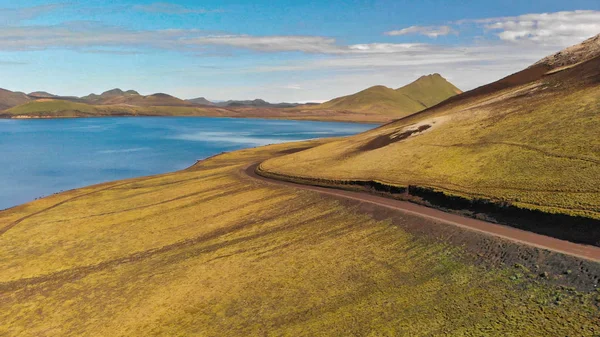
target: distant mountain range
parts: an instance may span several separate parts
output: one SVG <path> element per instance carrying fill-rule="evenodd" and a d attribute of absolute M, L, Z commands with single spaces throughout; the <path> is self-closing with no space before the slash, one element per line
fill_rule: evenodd
<path fill-rule="evenodd" d="M 271 103 L 261 99 L 255 99 L 253 100 L 231 100 L 224 102 L 215 103 L 215 105 L 225 107 L 259 107 L 280 108 L 284 108 L 295 107 L 301 104 L 295 103 Z"/>
<path fill-rule="evenodd" d="M 130 90 L 124 91 L 120 89 L 113 89 L 99 94 L 101 95 L 91 94 L 81 98 L 82 101 L 89 104 L 102 105 L 127 105 L 143 107 L 150 106 L 191 106 L 195 104 L 164 93 L 157 93 L 150 95 L 140 95 L 136 90 Z"/>
<path fill-rule="evenodd" d="M 32 116 L 48 118 L 62 116 L 79 117 L 101 115 L 208 115 L 243 117 L 281 117 L 285 118 L 369 121 L 384 121 L 405 116 L 425 109 L 461 92 L 461 91 L 438 74 L 434 74 L 422 77 L 410 84 L 398 89 L 393 89 L 382 86 L 375 86 L 352 95 L 340 97 L 321 104 L 271 103 L 262 99 L 246 100 L 233 100 L 213 102 L 203 97 L 185 100 L 163 93 L 143 95 L 134 90 L 111 89 L 100 94 L 93 93 L 83 97 L 61 96 L 43 91 L 32 92 L 28 94 L 0 89 L 0 110 L 4 116 Z M 173 108 L 189 108 L 187 110 Z"/>
<path fill-rule="evenodd" d="M 14 92 L 4 89 L 0 89 L 0 111 L 34 100 L 41 99 L 57 99 L 97 105 L 121 105 L 144 106 L 192 106 L 196 105 L 226 107 L 246 107 L 283 108 L 294 107 L 300 105 L 299 103 L 271 103 L 261 99 L 247 100 L 232 100 L 216 102 L 210 101 L 203 97 L 185 100 L 163 93 L 157 93 L 145 96 L 140 94 L 134 90 L 130 90 L 124 91 L 118 88 L 115 88 L 104 92 L 98 95 L 93 93 L 83 97 L 65 96 L 61 96 L 42 91 L 37 91 L 27 94 L 20 92 Z"/>

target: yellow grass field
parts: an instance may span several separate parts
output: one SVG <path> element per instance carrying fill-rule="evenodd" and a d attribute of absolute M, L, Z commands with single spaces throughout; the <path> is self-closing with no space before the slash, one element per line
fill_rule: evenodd
<path fill-rule="evenodd" d="M 254 180 L 240 171 L 249 164 L 296 149 L 326 142 L 277 145 L 220 155 L 180 172 L 108 183 L 70 191 L 0 212 L 0 336 L 412 336 L 597 336 L 600 332 L 600 292 L 581 293 L 542 282 L 522 269 L 511 266 L 492 268 L 468 262 L 462 248 L 417 237 L 401 229 L 402 222 L 420 222 L 425 226 L 429 221 L 409 215 L 398 223 L 388 219 L 376 219 L 358 210 L 357 206 L 309 192 Z"/>

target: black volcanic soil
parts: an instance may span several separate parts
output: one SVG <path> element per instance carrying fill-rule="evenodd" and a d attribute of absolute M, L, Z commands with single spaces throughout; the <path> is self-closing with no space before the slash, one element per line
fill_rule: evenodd
<path fill-rule="evenodd" d="M 431 128 L 431 125 L 422 125 L 415 129 L 410 129 L 394 136 L 387 134 L 378 136 L 373 139 L 357 149 L 360 151 L 368 151 L 373 150 L 384 147 L 393 143 L 404 140 L 413 135 L 418 134 L 422 132 Z"/>

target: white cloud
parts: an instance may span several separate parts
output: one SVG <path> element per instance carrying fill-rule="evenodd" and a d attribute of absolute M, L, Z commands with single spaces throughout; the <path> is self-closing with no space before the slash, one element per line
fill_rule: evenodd
<path fill-rule="evenodd" d="M 16 23 L 27 20 L 30 20 L 40 16 L 51 12 L 61 8 L 65 7 L 65 4 L 55 3 L 57 4 L 49 4 L 30 7 L 18 8 L 0 8 L 0 22 L 7 24 Z"/>
<path fill-rule="evenodd" d="M 515 46 L 508 44 L 493 44 L 459 47 L 442 47 L 434 45 L 422 44 L 417 48 L 407 51 L 375 53 L 334 55 L 329 57 L 314 60 L 298 61 L 277 64 L 261 65 L 248 69 L 247 72 L 265 72 L 327 70 L 357 70 L 374 71 L 378 69 L 421 67 L 441 67 L 449 69 L 458 64 L 472 64 L 476 66 L 485 63 L 490 65 L 500 63 L 508 64 L 512 63 L 525 64 L 532 63 L 544 56 L 555 51 L 554 48 L 541 47 L 529 48 L 520 48 L 518 53 L 515 53 Z"/>
<path fill-rule="evenodd" d="M 412 52 L 423 49 L 426 45 L 418 43 L 405 43 L 401 44 L 385 43 L 356 44 L 352 45 L 338 45 L 335 39 L 331 38 L 316 36 L 262 36 L 240 35 L 223 35 L 219 36 L 206 36 L 184 40 L 183 42 L 189 46 L 213 45 L 224 46 L 248 49 L 263 52 L 302 52 L 312 54 L 382 54 L 404 52 Z"/>
<path fill-rule="evenodd" d="M 12 61 L 0 60 L 0 65 L 16 66 L 17 65 L 26 65 L 30 64 L 28 62 L 18 61 Z"/>
<path fill-rule="evenodd" d="M 548 55 L 600 32 L 600 11 L 573 11 L 567 12 L 532 14 L 509 17 L 457 21 L 443 26 L 415 26 L 385 33 L 390 36 L 417 34 L 433 37 L 455 33 L 462 28 L 475 28 L 479 36 L 476 40 L 464 41 L 459 45 L 450 45 L 430 43 L 386 43 L 375 41 L 353 44 L 344 44 L 331 37 L 321 36 L 265 36 L 216 34 L 194 29 L 136 30 L 90 22 L 74 22 L 55 25 L 24 25 L 0 24 L 0 51 L 42 50 L 49 49 L 70 49 L 92 53 L 134 54 L 159 50 L 177 51 L 191 56 L 224 53 L 229 56 L 249 57 L 250 62 L 242 62 L 243 66 L 208 66 L 198 70 L 198 81 L 211 75 L 236 78 L 242 73 L 253 81 L 248 87 L 233 88 L 230 83 L 223 87 L 209 86 L 203 95 L 217 97 L 225 92 L 232 97 L 250 95 L 274 101 L 306 101 L 316 99 L 323 100 L 362 89 L 368 85 L 381 84 L 398 87 L 426 73 L 439 72 L 465 90 L 484 84 L 521 69 Z M 284 56 L 267 64 L 262 57 L 253 58 L 246 53 L 238 53 L 239 49 L 267 53 L 302 53 L 306 55 L 289 60 Z M 58 8 L 53 6 L 26 10 L 17 15 L 22 21 Z M 182 14 L 198 10 L 180 7 L 162 7 L 155 4 L 148 11 Z M 264 76 L 269 72 L 290 73 L 277 76 Z M 185 70 L 185 78 L 193 78 L 193 71 Z M 7 14 L 7 10 L 0 10 L 0 17 Z M 256 85 L 269 80 L 269 85 Z M 189 96 L 198 96 L 190 91 Z M 274 78 L 281 78 L 279 84 Z"/>
<path fill-rule="evenodd" d="M 261 36 L 239 35 L 223 35 L 219 36 L 206 36 L 188 39 L 182 42 L 190 46 L 199 45 L 216 45 L 234 47 L 247 49 L 264 52 L 284 52 L 295 51 L 309 53 L 335 53 L 339 48 L 335 43 L 335 39 L 316 36 Z"/>
<path fill-rule="evenodd" d="M 425 50 L 429 50 L 434 46 L 420 43 L 403 43 L 399 44 L 389 43 L 371 43 L 369 44 L 360 44 L 350 45 L 345 48 L 341 49 L 338 53 L 343 54 L 378 54 L 401 53 L 412 53 Z"/>
<path fill-rule="evenodd" d="M 177 4 L 165 3 L 158 2 L 145 5 L 137 5 L 133 7 L 136 10 L 149 13 L 178 14 L 198 14 L 219 13 L 224 11 L 218 9 L 212 10 L 202 9 L 204 8 L 196 9 L 188 8 Z"/>
<path fill-rule="evenodd" d="M 503 41 L 514 43 L 531 43 L 541 45 L 545 45 L 566 46 L 580 42 L 585 39 L 600 33 L 600 11 L 588 10 L 577 10 L 575 11 L 566 11 L 550 13 L 528 14 L 511 17 L 505 17 L 474 20 L 464 20 L 457 22 L 458 24 L 471 23 L 482 24 L 486 30 L 493 32 Z"/>
<path fill-rule="evenodd" d="M 384 34 L 390 36 L 395 36 L 410 35 L 414 34 L 423 35 L 427 36 L 431 38 L 436 38 L 439 36 L 443 36 L 451 34 L 457 34 L 457 32 L 449 26 L 445 25 L 446 26 L 412 26 L 407 28 L 385 32 Z"/>
<path fill-rule="evenodd" d="M 425 44 L 407 43 L 403 44 L 381 43 L 346 45 L 339 45 L 334 38 L 315 36 L 262 36 L 240 35 L 206 35 L 204 31 L 189 29 L 177 29 L 148 31 L 140 30 L 130 30 L 113 26 L 108 26 L 93 22 L 71 22 L 52 26 L 11 26 L 0 28 L 0 51 L 42 50 L 53 48 L 60 48 L 98 51 L 105 47 L 120 47 L 127 48 L 127 53 L 135 53 L 134 48 L 152 48 L 166 50 L 196 51 L 205 52 L 207 47 L 224 47 L 249 50 L 261 52 L 300 52 L 308 54 L 379 54 L 404 52 L 411 53 L 424 49 Z"/>
<path fill-rule="evenodd" d="M 298 90 L 302 90 L 305 89 L 301 86 L 297 84 L 289 84 L 282 87 L 283 89 Z"/>
<path fill-rule="evenodd" d="M 172 49 L 183 46 L 179 39 L 191 34 L 199 34 L 194 30 L 172 30 L 142 31 L 128 30 L 123 28 L 103 25 L 95 22 L 79 21 L 81 22 L 71 22 L 49 26 L 38 25 L 32 26 L 8 26 L 0 28 L 0 51 L 40 50 L 52 48 L 73 49 L 79 49 L 87 47 L 152 47 L 162 49 Z"/>
<path fill-rule="evenodd" d="M 49 48 L 92 49 L 120 47 L 134 53 L 136 48 L 148 48 L 197 52 L 210 52 L 222 47 L 272 53 L 281 52 L 299 52 L 309 54 L 348 55 L 391 54 L 403 56 L 420 55 L 424 52 L 444 55 L 449 47 L 418 43 L 367 43 L 347 45 L 339 44 L 334 38 L 321 36 L 290 36 L 210 35 L 203 31 L 191 29 L 149 30 L 132 30 L 90 22 L 72 22 L 49 26 L 7 26 L 0 28 L 0 51 L 23 50 L 41 50 Z M 495 34 L 506 43 L 525 42 L 535 45 L 565 47 L 600 32 L 600 11 L 574 11 L 537 14 L 528 14 L 515 17 L 493 18 L 474 20 L 464 20 L 453 23 L 458 27 L 465 24 L 473 23 L 488 33 L 483 35 L 483 41 L 490 41 L 489 33 Z M 421 34 L 434 37 L 455 32 L 450 26 L 413 26 L 402 30 L 387 32 L 387 35 Z M 45 8 L 35 8 L 20 17 L 25 17 L 41 11 L 52 10 L 56 5 Z"/>

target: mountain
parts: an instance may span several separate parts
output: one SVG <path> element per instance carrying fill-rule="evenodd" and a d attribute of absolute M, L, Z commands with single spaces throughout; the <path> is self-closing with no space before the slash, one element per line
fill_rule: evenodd
<path fill-rule="evenodd" d="M 431 75 L 423 76 L 412 83 L 395 90 L 397 93 L 411 98 L 412 100 L 416 101 L 425 107 L 431 107 L 443 101 L 448 98 L 456 95 L 462 93 L 462 91 L 446 80 L 440 74 L 436 73 Z"/>
<path fill-rule="evenodd" d="M 358 112 L 389 115 L 399 117 L 403 117 L 422 110 L 437 104 L 446 99 L 461 93 L 459 89 L 445 79 L 440 75 L 436 73 L 431 75 L 424 76 L 409 84 L 395 90 L 384 86 L 374 86 L 349 96 L 343 96 L 310 108 L 315 109 L 344 110 Z"/>
<path fill-rule="evenodd" d="M 216 104 L 212 102 L 203 97 L 198 97 L 200 98 L 188 99 L 187 101 L 194 104 L 201 105 L 205 105 L 212 106 Z"/>
<path fill-rule="evenodd" d="M 133 90 L 124 91 L 118 88 L 108 90 L 104 92 L 99 95 L 92 93 L 86 96 L 81 97 L 82 100 L 89 103 L 102 103 L 102 101 L 112 98 L 117 97 L 128 95 L 139 95 L 139 93 Z"/>
<path fill-rule="evenodd" d="M 25 94 L 21 92 L 14 92 L 4 89 L 0 89 L 0 111 L 25 103 L 31 100 L 31 98 Z"/>
<path fill-rule="evenodd" d="M 499 222 L 577 242 L 600 245 L 600 128 L 600 38 L 596 36 L 579 45 L 571 47 L 541 60 L 530 67 L 500 80 L 453 97 L 436 106 L 367 132 L 308 150 L 267 161 L 260 166 L 266 172 L 294 179 L 330 181 L 334 185 L 347 180 L 373 181 L 397 190 L 406 190 L 417 200 L 471 214 L 486 214 Z"/>
<path fill-rule="evenodd" d="M 231 111 L 217 107 L 187 106 L 169 106 L 165 105 L 145 106 L 137 106 L 125 104 L 117 104 L 113 105 L 103 104 L 91 104 L 59 98 L 55 99 L 40 98 L 5 110 L 1 113 L 3 117 L 21 118 L 44 118 L 67 117 L 87 117 L 110 116 L 231 116 Z M 159 100 L 165 103 L 165 99 L 160 94 L 146 96 L 140 96 L 147 100 Z"/>
<path fill-rule="evenodd" d="M 118 88 L 117 88 L 106 91 L 99 95 L 101 97 L 111 97 L 124 96 L 133 95 L 137 96 L 141 95 L 136 91 L 134 90 L 130 90 L 124 91 Z"/>
<path fill-rule="evenodd" d="M 252 100 L 230 100 L 228 101 L 215 103 L 215 105 L 223 107 L 243 107 L 264 108 L 286 108 L 298 106 L 300 104 L 292 103 L 271 103 L 261 99 L 256 99 Z"/>
<path fill-rule="evenodd" d="M 57 97 L 57 95 L 51 94 L 47 92 L 41 91 L 37 91 L 35 92 L 29 93 L 28 96 L 34 98 L 50 98 Z"/>
<path fill-rule="evenodd" d="M 117 88 L 106 91 L 99 95 L 91 94 L 81 98 L 85 103 L 97 105 L 127 105 L 144 107 L 153 106 L 192 106 L 193 103 L 186 101 L 164 93 L 158 93 L 146 96 L 140 94 L 134 90 L 130 90 L 124 91 Z"/>
<path fill-rule="evenodd" d="M 137 94 L 130 94 L 126 93 L 122 95 L 110 97 L 102 100 L 100 104 L 109 105 L 114 105 L 121 104 L 137 106 L 192 106 L 193 104 L 170 95 L 162 93 L 158 93 L 146 96 L 144 96 Z"/>
<path fill-rule="evenodd" d="M 600 56 L 600 34 L 587 40 L 582 43 L 565 49 L 557 53 L 544 58 L 535 64 L 533 65 L 543 65 L 552 67 L 556 69 L 557 68 L 573 65 L 583 61 L 592 59 Z"/>
<path fill-rule="evenodd" d="M 81 99 L 92 102 L 104 100 L 116 97 L 129 96 L 141 96 L 138 92 L 134 90 L 130 90 L 124 91 L 118 88 L 108 90 L 104 92 L 99 95 L 92 93 L 91 94 L 87 96 L 81 97 Z"/>

